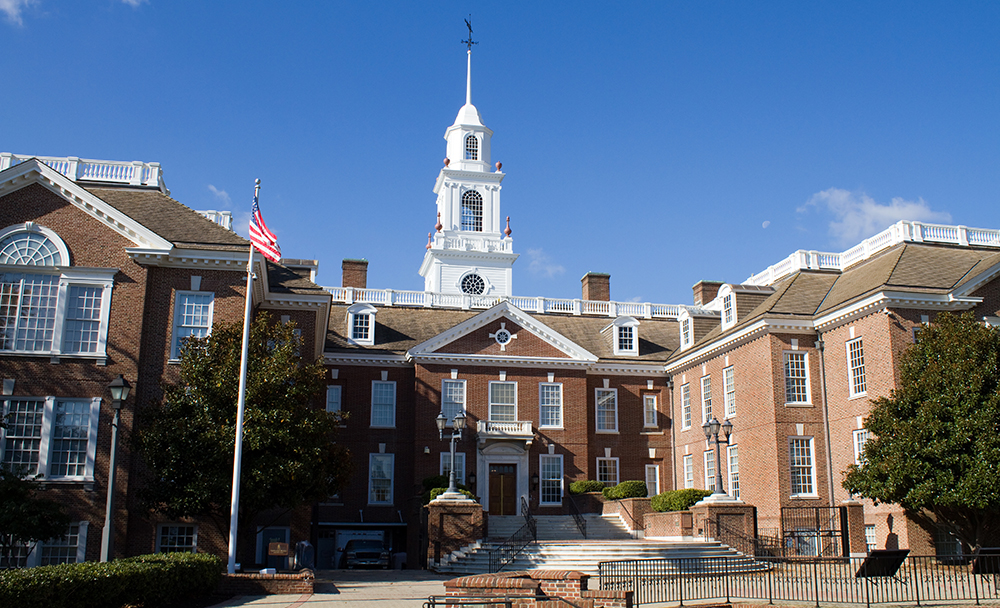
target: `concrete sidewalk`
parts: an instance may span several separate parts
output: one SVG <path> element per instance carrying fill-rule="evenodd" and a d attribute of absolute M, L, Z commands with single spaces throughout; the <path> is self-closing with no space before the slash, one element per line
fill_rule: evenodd
<path fill-rule="evenodd" d="M 443 582 L 454 577 L 423 570 L 321 570 L 316 572 L 315 592 L 311 595 L 240 596 L 218 604 L 211 608 L 227 608 L 241 606 L 264 608 L 369 608 L 384 605 L 399 606 L 405 608 L 421 608 L 429 596 L 445 594 Z"/>

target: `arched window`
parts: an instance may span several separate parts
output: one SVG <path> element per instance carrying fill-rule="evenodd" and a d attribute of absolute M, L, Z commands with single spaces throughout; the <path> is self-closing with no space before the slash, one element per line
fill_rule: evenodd
<path fill-rule="evenodd" d="M 461 229 L 467 231 L 482 231 L 482 219 L 483 205 L 482 196 L 477 192 L 473 190 L 469 190 L 463 194 L 461 206 L 461 220 L 462 224 Z"/>
<path fill-rule="evenodd" d="M 60 266 L 66 263 L 62 246 L 35 226 L 29 224 L 12 231 L 0 240 L 0 264 L 32 266 Z"/>
<path fill-rule="evenodd" d="M 478 160 L 478 141 L 474 134 L 466 135 L 465 142 L 465 160 Z"/>

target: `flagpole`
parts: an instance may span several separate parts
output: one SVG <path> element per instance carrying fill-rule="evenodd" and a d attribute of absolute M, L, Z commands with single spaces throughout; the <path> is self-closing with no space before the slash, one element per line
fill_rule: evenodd
<path fill-rule="evenodd" d="M 246 295 L 241 358 L 238 402 L 235 439 L 235 444 L 229 541 L 228 573 L 233 575 L 236 571 L 236 554 L 242 450 L 246 384 L 248 361 L 248 352 L 251 318 L 253 274 L 252 268 L 254 247 L 251 241 L 247 271 Z M 255 183 L 255 190 L 254 199 L 257 200 L 261 181 L 257 179 Z"/>

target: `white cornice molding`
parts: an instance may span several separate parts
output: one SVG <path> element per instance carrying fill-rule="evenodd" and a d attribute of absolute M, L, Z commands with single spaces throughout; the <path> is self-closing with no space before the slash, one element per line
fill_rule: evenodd
<path fill-rule="evenodd" d="M 1000 273 L 1000 262 L 980 273 L 960 287 L 952 292 L 957 297 L 963 297 L 967 296 L 990 281 L 996 278 Z"/>
<path fill-rule="evenodd" d="M 85 189 L 62 174 L 36 159 L 30 159 L 0 172 L 0 197 L 36 182 L 63 198 L 98 221 L 135 243 L 138 247 L 153 250 L 170 250 L 173 244 Z"/>
<path fill-rule="evenodd" d="M 454 326 L 448 330 L 432 338 L 409 349 L 406 357 L 415 358 L 432 356 L 437 357 L 445 355 L 434 351 L 460 338 L 473 332 L 502 317 L 507 317 L 554 348 L 566 354 L 569 359 L 590 363 L 598 361 L 597 357 L 554 330 L 545 325 L 507 301 L 502 301 L 491 308 Z M 499 361 L 507 361 L 517 359 L 514 357 L 493 357 Z M 468 357 L 472 355 L 454 354 L 449 353 L 448 356 L 457 356 Z"/>
<path fill-rule="evenodd" d="M 916 309 L 933 309 L 945 311 L 959 311 L 969 309 L 982 302 L 982 298 L 958 297 L 953 294 L 931 294 L 891 291 L 887 290 L 875 293 L 845 308 L 841 308 L 816 318 L 814 322 L 816 329 L 820 331 L 828 331 L 858 318 L 889 308 Z"/>
<path fill-rule="evenodd" d="M 219 250 L 185 249 L 175 248 L 168 250 L 161 250 L 136 247 L 126 249 L 126 253 L 139 265 L 178 268 L 203 269 L 208 266 L 214 269 L 245 272 L 249 250 Z M 255 252 L 255 263 L 261 254 Z"/>
<path fill-rule="evenodd" d="M 399 367 L 412 367 L 412 363 L 408 361 L 405 355 L 397 354 L 367 353 L 337 353 L 325 352 L 323 356 L 325 366 L 326 365 L 386 366 Z"/>
<path fill-rule="evenodd" d="M 774 319 L 761 319 L 747 326 L 708 344 L 697 347 L 679 359 L 666 365 L 665 369 L 668 374 L 672 374 L 679 370 L 709 359 L 768 333 L 815 333 L 813 320 Z"/>
<path fill-rule="evenodd" d="M 523 368 L 527 367 L 560 368 L 589 368 L 593 362 L 568 358 L 536 357 L 507 357 L 492 355 L 451 354 L 432 354 L 408 355 L 409 359 L 415 363 L 426 364 L 457 364 L 477 366 L 499 366 Z"/>
<path fill-rule="evenodd" d="M 623 362 L 611 362 L 603 361 L 593 364 L 588 368 L 587 373 L 591 375 L 610 375 L 633 376 L 653 376 L 662 377 L 668 375 L 662 364 L 650 364 Z"/>

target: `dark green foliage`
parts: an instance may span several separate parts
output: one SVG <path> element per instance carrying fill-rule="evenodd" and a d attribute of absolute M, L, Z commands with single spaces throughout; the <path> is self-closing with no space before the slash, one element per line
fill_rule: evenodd
<path fill-rule="evenodd" d="M 168 605 L 190 597 L 211 594 L 217 586 L 222 570 L 222 563 L 219 558 L 207 554 L 173 553 L 149 555 L 112 561 L 107 563 L 89 562 L 0 571 L 0 605 L 22 608 L 115 608 L 126 606 L 141 606 L 145 608 Z"/>
<path fill-rule="evenodd" d="M 6 554 L 11 544 L 29 543 L 61 536 L 65 533 L 70 521 L 59 504 L 47 498 L 41 498 L 36 495 L 37 478 L 24 478 L 4 465 L 0 465 L 0 552 Z"/>
<path fill-rule="evenodd" d="M 843 485 L 848 491 L 880 503 L 900 504 L 910 517 L 927 528 L 942 524 L 970 548 L 993 545 L 1000 541 L 1000 369 L 1000 330 L 986 326 L 969 312 L 959 317 L 944 313 L 919 333 L 919 342 L 908 349 L 900 359 L 900 382 L 888 397 L 872 399 L 872 409 L 864 424 L 871 434 L 864 448 L 862 465 L 848 467 Z"/>
<path fill-rule="evenodd" d="M 422 484 L 424 491 L 428 492 L 432 489 L 440 487 L 447 487 L 449 484 L 449 477 L 446 475 L 435 475 L 423 479 Z"/>
<path fill-rule="evenodd" d="M 645 481 L 631 480 L 629 481 L 624 481 L 613 487 L 605 487 L 601 490 L 605 498 L 611 500 L 618 500 L 628 498 L 646 497 L 648 492 Z"/>
<path fill-rule="evenodd" d="M 273 508 L 289 509 L 337 494 L 348 474 L 349 458 L 346 450 L 335 442 L 339 419 L 318 406 L 318 397 L 324 389 L 325 370 L 321 362 L 306 363 L 299 355 L 300 342 L 291 323 L 272 323 L 268 314 L 260 313 L 250 328 L 239 521 L 241 546 L 252 544 L 252 522 L 258 513 Z M 139 494 L 147 507 L 171 517 L 209 517 L 223 534 L 228 531 L 243 324 L 216 324 L 206 339 L 189 339 L 181 351 L 180 383 L 166 387 L 163 403 L 142 409 L 136 445 L 151 474 Z"/>
<path fill-rule="evenodd" d="M 421 496 L 423 505 L 425 505 L 442 493 L 446 491 L 449 484 L 449 477 L 446 475 L 436 475 L 422 479 L 422 485 L 424 489 Z M 475 501 L 475 495 L 465 486 L 461 484 L 456 484 L 458 490 Z"/>
<path fill-rule="evenodd" d="M 602 492 L 606 486 L 602 482 L 594 480 L 581 480 L 570 483 L 570 493 L 575 495 L 590 492 Z"/>
<path fill-rule="evenodd" d="M 678 490 L 668 491 L 652 497 L 651 502 L 652 509 L 656 512 L 679 511 L 688 510 L 690 507 L 704 498 L 712 494 L 712 491 L 691 488 Z"/>
<path fill-rule="evenodd" d="M 441 494 L 447 491 L 447 487 L 438 487 L 430 490 L 427 495 L 428 499 L 424 504 L 436 498 Z M 476 500 L 476 496 L 462 485 L 458 485 L 457 487 L 460 492 L 471 499 Z"/>

